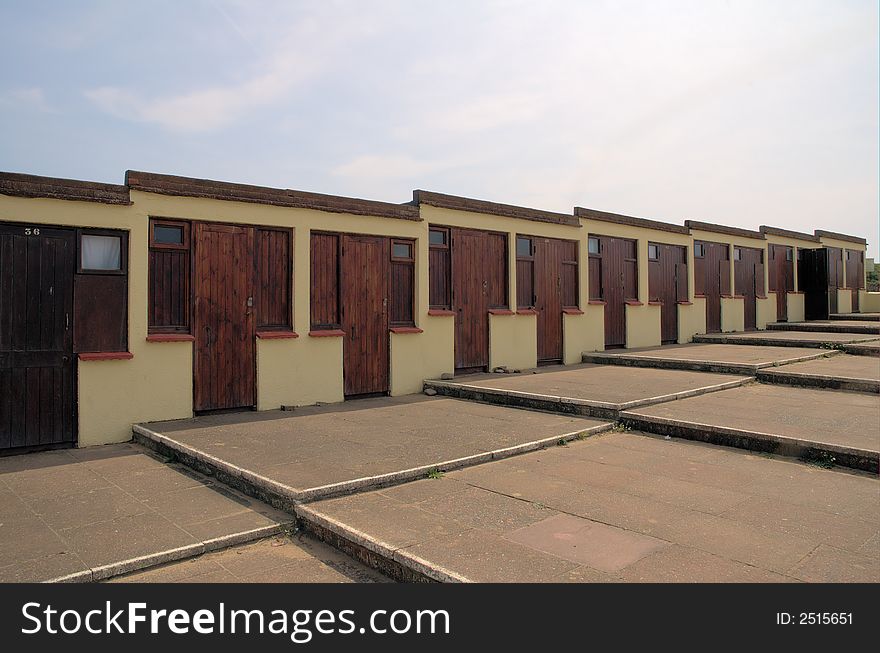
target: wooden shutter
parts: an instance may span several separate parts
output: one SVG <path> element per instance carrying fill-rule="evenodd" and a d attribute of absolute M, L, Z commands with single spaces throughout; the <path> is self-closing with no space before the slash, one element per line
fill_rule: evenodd
<path fill-rule="evenodd" d="M 150 333 L 190 333 L 191 291 L 190 224 L 186 222 L 150 219 L 150 239 L 148 263 L 148 329 Z M 181 242 L 173 243 L 157 241 L 154 237 L 156 226 L 179 230 Z"/>
<path fill-rule="evenodd" d="M 578 308 L 579 304 L 578 295 L 578 265 L 577 254 L 578 246 L 576 241 L 561 241 L 562 255 L 561 288 L 562 307 L 566 308 Z"/>
<path fill-rule="evenodd" d="M 598 256 L 590 255 L 588 262 L 588 273 L 589 295 L 589 300 L 603 300 L 602 287 L 602 259 Z"/>
<path fill-rule="evenodd" d="M 394 239 L 391 243 L 391 301 L 390 326 L 414 326 L 414 241 Z M 410 255 L 406 256 L 395 255 L 396 244 L 402 249 L 408 249 Z"/>
<path fill-rule="evenodd" d="M 290 246 L 291 240 L 289 230 L 282 230 L 260 228 L 256 229 L 256 248 L 258 281 L 256 302 L 257 328 L 268 329 L 289 329 L 291 325 L 291 279 L 292 275 Z"/>
<path fill-rule="evenodd" d="M 718 274 L 720 293 L 723 296 L 730 295 L 731 293 L 730 264 L 729 266 L 729 260 L 723 259 L 718 262 Z"/>
<path fill-rule="evenodd" d="M 763 263 L 755 263 L 754 267 L 755 281 L 755 294 L 758 296 L 765 296 L 764 267 L 765 267 Z"/>
<path fill-rule="evenodd" d="M 675 277 L 676 299 L 677 302 L 683 302 L 688 301 L 688 267 L 686 263 L 678 263 L 675 267 Z"/>
<path fill-rule="evenodd" d="M 485 235 L 486 251 L 487 289 L 489 308 L 508 308 L 507 285 L 507 234 L 488 233 Z"/>
<path fill-rule="evenodd" d="M 310 263 L 311 275 L 311 329 L 326 329 L 339 328 L 340 323 L 339 312 L 339 236 L 335 234 L 312 233 L 311 238 L 311 259 Z"/>
<path fill-rule="evenodd" d="M 429 243 L 429 307 L 435 309 L 451 309 L 451 281 L 450 232 L 449 228 L 430 227 L 429 234 L 434 233 L 438 235 L 442 235 L 443 243 Z"/>
<path fill-rule="evenodd" d="M 535 278 L 535 245 L 533 239 L 529 237 L 517 236 L 516 259 L 516 284 L 517 308 L 532 308 L 535 304 L 535 290 L 534 286 Z M 521 239 L 529 241 L 529 252 L 527 255 L 520 252 L 519 243 Z"/>

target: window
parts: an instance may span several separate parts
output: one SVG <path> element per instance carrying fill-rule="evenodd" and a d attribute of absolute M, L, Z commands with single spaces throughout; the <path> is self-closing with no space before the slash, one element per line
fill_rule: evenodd
<path fill-rule="evenodd" d="M 598 238 L 588 238 L 588 254 L 600 254 L 600 243 Z"/>
<path fill-rule="evenodd" d="M 256 311 L 257 327 L 262 330 L 288 330 L 292 327 L 291 312 L 291 282 L 292 273 L 290 243 L 291 245 L 291 231 L 284 229 L 258 228 L 255 233 L 258 283 L 256 291 L 257 299 Z"/>
<path fill-rule="evenodd" d="M 190 223 L 183 221 L 171 221 L 156 219 L 150 219 L 150 226 L 148 308 L 148 333 L 190 333 L 190 324 L 191 288 L 190 283 Z"/>
<path fill-rule="evenodd" d="M 578 262 L 577 258 L 578 244 L 576 241 L 562 241 L 561 246 L 562 250 L 561 287 L 561 299 L 563 308 L 578 308 L 579 303 L 578 296 Z"/>
<path fill-rule="evenodd" d="M 429 229 L 429 245 L 432 247 L 446 247 L 448 244 L 448 231 L 444 229 Z"/>
<path fill-rule="evenodd" d="M 528 308 L 533 308 L 536 300 L 534 288 L 534 254 L 532 238 L 517 235 L 516 242 L 516 284 L 517 308 L 523 309 Z"/>
<path fill-rule="evenodd" d="M 648 259 L 651 261 L 659 261 L 660 257 L 660 250 L 659 245 L 653 244 L 648 244 Z"/>
<path fill-rule="evenodd" d="M 117 352 L 126 351 L 128 347 L 128 293 L 127 256 L 128 236 L 126 232 L 111 230 L 81 229 L 78 233 L 78 266 L 74 281 L 73 334 L 74 350 L 79 353 Z"/>
<path fill-rule="evenodd" d="M 450 246 L 450 232 L 448 228 L 432 227 L 429 230 L 429 305 L 431 309 L 447 310 L 451 308 L 451 269 Z"/>
<path fill-rule="evenodd" d="M 694 258 L 705 258 L 705 247 L 703 243 L 695 242 L 694 247 Z"/>
<path fill-rule="evenodd" d="M 735 246 L 734 251 L 734 261 L 738 261 L 742 260 L 742 252 L 741 248 Z"/>
<path fill-rule="evenodd" d="M 413 309 L 414 297 L 414 276 L 413 241 L 392 240 L 391 275 L 391 297 L 390 326 L 414 326 L 414 313 Z"/>
<path fill-rule="evenodd" d="M 804 251 L 806 251 L 802 248 L 798 248 L 797 255 L 797 260 L 799 261 L 803 261 L 804 259 Z"/>
<path fill-rule="evenodd" d="M 121 236 L 111 235 L 96 235 L 82 232 L 80 240 L 80 272 L 121 272 L 122 267 Z"/>
<path fill-rule="evenodd" d="M 786 251 L 785 261 L 790 262 L 793 260 L 793 252 L 791 248 L 787 248 Z"/>
<path fill-rule="evenodd" d="M 409 260 L 413 259 L 413 244 L 408 242 L 392 241 L 392 259 Z"/>

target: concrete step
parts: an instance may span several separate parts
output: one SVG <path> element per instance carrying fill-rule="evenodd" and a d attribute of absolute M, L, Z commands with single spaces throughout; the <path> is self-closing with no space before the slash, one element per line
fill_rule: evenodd
<path fill-rule="evenodd" d="M 880 313 L 871 312 L 873 313 L 837 313 L 829 315 L 829 319 L 833 320 L 854 321 L 869 321 L 880 322 Z"/>
<path fill-rule="evenodd" d="M 583 363 L 614 365 L 642 368 L 673 369 L 728 374 L 745 374 L 753 376 L 761 369 L 821 358 L 837 354 L 837 351 L 818 352 L 809 354 L 770 357 L 759 362 L 740 362 L 729 360 L 685 358 L 674 357 L 675 351 L 671 349 L 665 354 L 661 348 L 650 353 L 606 352 L 585 352 L 582 356 Z"/>
<path fill-rule="evenodd" d="M 767 324 L 767 331 L 789 331 L 835 333 L 844 333 L 880 335 L 880 324 L 865 322 L 857 322 L 850 320 L 807 322 L 776 322 Z"/>
<path fill-rule="evenodd" d="M 879 340 L 880 337 L 868 334 L 859 334 L 837 333 L 802 331 L 754 331 L 746 332 L 715 334 L 698 334 L 693 337 L 693 342 L 700 343 L 711 343 L 745 345 L 799 347 L 825 349 L 837 349 L 844 350 L 844 345 L 862 344 Z"/>
<path fill-rule="evenodd" d="M 842 346 L 842 351 L 854 355 L 880 357 L 880 341 L 875 341 L 875 342 L 860 344 L 850 344 Z"/>

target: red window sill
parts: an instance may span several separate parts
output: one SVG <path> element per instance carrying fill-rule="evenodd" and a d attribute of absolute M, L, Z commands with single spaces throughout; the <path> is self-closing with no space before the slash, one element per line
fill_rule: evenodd
<path fill-rule="evenodd" d="M 455 312 L 451 310 L 447 309 L 428 309 L 428 316 L 454 316 Z"/>
<path fill-rule="evenodd" d="M 649 300 L 648 305 L 655 306 L 663 306 L 663 302 L 661 301 L 650 301 Z"/>
<path fill-rule="evenodd" d="M 488 313 L 491 315 L 512 315 L 516 314 L 513 310 L 507 309 L 489 309 Z M 518 310 L 517 313 L 521 313 Z"/>
<path fill-rule="evenodd" d="M 633 300 L 628 300 L 624 302 L 624 304 L 630 306 L 642 306 L 643 304 L 642 302 Z"/>
<path fill-rule="evenodd" d="M 94 361 L 117 360 L 129 360 L 133 358 L 133 354 L 129 352 L 88 352 L 86 353 L 79 353 L 78 356 L 79 360 L 84 361 Z"/>
<path fill-rule="evenodd" d="M 587 305 L 600 305 L 605 306 L 606 302 L 603 300 L 589 300 Z"/>
<path fill-rule="evenodd" d="M 416 327 L 390 327 L 390 332 L 397 334 L 408 334 L 423 333 L 423 329 Z"/>
<path fill-rule="evenodd" d="M 585 312 L 581 310 L 576 308 L 563 308 L 562 310 L 563 314 L 570 315 L 583 315 L 584 313 Z"/>
<path fill-rule="evenodd" d="M 756 298 L 759 299 L 766 299 L 768 298 L 767 295 L 756 295 Z"/>
<path fill-rule="evenodd" d="M 308 335 L 311 337 L 340 337 L 345 336 L 345 332 L 340 329 L 328 329 L 326 330 L 314 330 L 310 331 Z"/>
<path fill-rule="evenodd" d="M 695 293 L 695 298 L 706 298 L 706 295 L 704 294 Z"/>
<path fill-rule="evenodd" d="M 538 315 L 538 311 L 535 309 L 523 308 L 525 309 L 518 309 L 516 312 L 517 315 Z"/>
<path fill-rule="evenodd" d="M 677 301 L 676 303 L 679 305 L 693 305 L 693 302 L 687 301 Z"/>
<path fill-rule="evenodd" d="M 190 334 L 174 333 L 158 333 L 156 334 L 149 334 L 146 338 L 146 342 L 191 342 L 195 340 L 194 336 Z"/>
<path fill-rule="evenodd" d="M 298 338 L 299 336 L 296 332 L 292 331 L 257 331 L 256 337 L 260 339 L 289 339 Z"/>

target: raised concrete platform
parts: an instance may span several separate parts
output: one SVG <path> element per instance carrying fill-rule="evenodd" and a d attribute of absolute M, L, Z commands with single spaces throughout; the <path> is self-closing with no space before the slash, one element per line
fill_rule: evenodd
<path fill-rule="evenodd" d="M 484 374 L 464 376 L 451 381 L 425 381 L 425 387 L 433 389 L 443 395 L 515 407 L 614 419 L 620 411 L 739 386 L 752 381 L 751 377 L 714 374 L 678 370 L 652 369 L 633 370 L 614 366 L 585 364 L 576 366 L 542 368 L 535 373 L 515 374 Z"/>
<path fill-rule="evenodd" d="M 295 536 L 281 535 L 207 554 L 196 558 L 170 563 L 159 567 L 114 578 L 109 581 L 116 583 L 379 583 L 391 581 L 387 577 L 307 534 L 300 533 Z"/>
<path fill-rule="evenodd" d="M 661 434 L 765 452 L 830 462 L 838 465 L 877 473 L 880 460 L 880 403 L 875 395 L 789 387 L 778 385 L 755 384 L 621 413 L 620 420 L 629 427 Z"/>
<path fill-rule="evenodd" d="M 215 475 L 218 480 L 287 511 L 300 502 L 392 485 L 423 477 L 435 470 L 448 470 L 507 457 L 589 435 L 612 427 L 610 422 L 575 416 L 551 415 L 446 398 L 416 395 L 407 397 L 366 399 L 327 406 L 298 409 L 294 412 L 273 411 L 212 416 L 134 426 L 135 439 L 198 470 Z"/>
<path fill-rule="evenodd" d="M 293 518 L 178 465 L 168 465 L 137 445 L 123 444 L 84 449 L 47 452 L 0 458 L 0 582 L 86 582 L 99 580 L 271 536 L 293 526 Z"/>
<path fill-rule="evenodd" d="M 877 478 L 861 473 L 824 469 L 769 455 L 755 455 L 699 443 L 633 433 L 610 432 L 582 441 L 391 488 L 298 506 L 301 523 L 359 551 L 365 560 L 375 563 L 388 559 L 413 574 L 441 582 L 877 582 L 880 578 L 880 496 Z"/>
<path fill-rule="evenodd" d="M 840 314 L 842 313 L 832 314 L 829 316 L 831 320 L 844 320 L 867 321 L 880 322 L 880 313 L 872 312 L 868 313 L 850 313 Z"/>
<path fill-rule="evenodd" d="M 811 332 L 868 334 L 880 336 L 880 325 L 875 321 L 833 320 L 817 320 L 804 322 L 778 322 L 768 323 L 766 327 L 768 331 L 790 331 Z"/>
<path fill-rule="evenodd" d="M 868 357 L 843 354 L 833 357 L 791 364 L 783 367 L 758 370 L 757 377 L 761 382 L 872 393 L 880 393 L 880 361 Z"/>
<path fill-rule="evenodd" d="M 873 341 L 856 344 L 851 344 L 841 346 L 842 351 L 854 355 L 880 357 L 880 341 Z"/>
<path fill-rule="evenodd" d="M 755 375 L 761 369 L 797 362 L 817 359 L 837 354 L 837 351 L 819 351 L 809 348 L 803 348 L 717 344 L 694 344 L 670 345 L 649 348 L 591 353 L 583 353 L 584 363 L 610 364 L 637 367 L 652 367 L 666 369 L 678 369 L 722 373 Z"/>
<path fill-rule="evenodd" d="M 751 331 L 745 332 L 710 334 L 698 334 L 693 337 L 693 341 L 697 343 L 707 343 L 770 346 L 782 346 L 808 348 L 836 349 L 851 344 L 862 344 L 879 340 L 879 336 L 842 333 L 797 331 Z"/>

